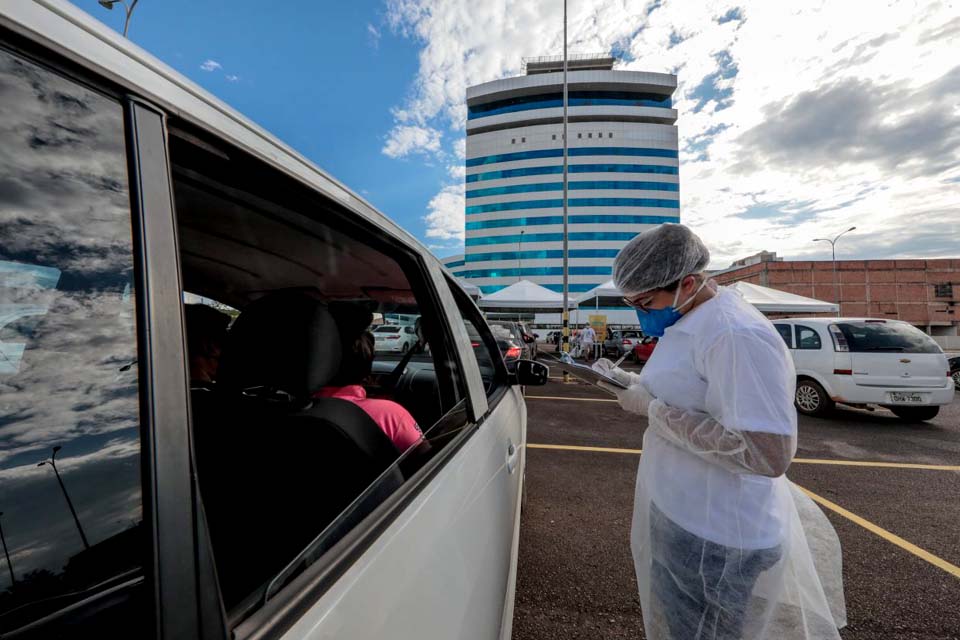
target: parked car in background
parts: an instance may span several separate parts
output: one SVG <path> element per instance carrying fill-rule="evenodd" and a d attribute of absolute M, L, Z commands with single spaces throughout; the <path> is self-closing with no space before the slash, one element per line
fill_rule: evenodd
<path fill-rule="evenodd" d="M 648 336 L 639 340 L 639 342 L 633 347 L 633 358 L 635 362 L 642 364 L 646 363 L 652 355 L 658 341 L 657 337 Z"/>
<path fill-rule="evenodd" d="M 954 383 L 955 389 L 960 390 L 960 356 L 949 358 L 948 362 L 950 370 L 951 377 Z"/>
<path fill-rule="evenodd" d="M 530 330 L 527 324 L 522 322 L 517 323 L 521 331 L 521 339 L 530 346 L 530 352 L 531 354 L 530 359 L 537 359 L 539 352 L 539 346 L 538 341 L 539 335 Z"/>
<path fill-rule="evenodd" d="M 501 348 L 504 354 L 504 359 L 509 363 L 512 358 L 515 349 L 519 349 L 519 354 L 515 359 L 533 359 L 535 351 L 535 340 L 529 342 L 524 338 L 527 334 L 518 322 L 512 321 L 508 321 L 496 320 L 489 323 L 491 328 L 495 333 L 499 342 L 502 338 L 504 344 L 509 343 L 505 351 Z M 508 352 L 510 355 L 508 359 Z"/>
<path fill-rule="evenodd" d="M 24 640 L 55 638 L 222 640 L 232 638 L 444 640 L 511 637 L 526 446 L 526 409 L 520 387 L 546 383 L 546 365 L 521 361 L 508 373 L 492 333 L 472 299 L 427 248 L 363 198 L 218 99 L 66 0 L 4 2 L 0 11 L 0 175 L 5 199 L 15 184 L 17 205 L 0 204 L 0 488 L 3 532 L 0 583 L 0 637 Z M 423 348 L 376 356 L 371 373 L 342 346 L 386 314 L 422 317 Z M 419 424 L 422 438 L 400 450 L 374 415 L 357 404 L 374 384 L 378 398 L 393 401 Z M 183 307 L 186 298 L 209 300 L 215 322 L 200 321 Z M 218 366 L 196 371 L 195 362 L 216 357 Z M 228 330 L 222 308 L 238 312 Z"/>
<path fill-rule="evenodd" d="M 547 343 L 559 346 L 561 341 L 562 331 L 555 330 L 548 332 L 546 339 Z"/>
<path fill-rule="evenodd" d="M 614 330 L 607 332 L 607 336 L 603 343 L 602 349 L 604 357 L 610 357 L 619 358 L 625 354 L 629 354 L 640 341 L 643 335 L 641 331 L 637 330 Z"/>
<path fill-rule="evenodd" d="M 861 318 L 790 318 L 773 321 L 793 356 L 797 376 L 795 403 L 799 412 L 809 415 L 822 415 L 839 403 L 856 406 L 877 405 L 888 409 L 903 420 L 931 420 L 937 415 L 941 406 L 952 402 L 955 390 L 946 356 L 934 340 L 910 324 L 896 320 Z"/>
<path fill-rule="evenodd" d="M 377 327 L 372 331 L 375 339 L 375 349 L 377 353 L 405 353 L 417 343 L 417 337 L 414 325 L 382 325 Z"/>

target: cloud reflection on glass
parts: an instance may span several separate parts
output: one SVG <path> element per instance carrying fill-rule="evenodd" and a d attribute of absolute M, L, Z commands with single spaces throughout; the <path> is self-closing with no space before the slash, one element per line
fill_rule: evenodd
<path fill-rule="evenodd" d="M 131 295 L 133 260 L 122 112 L 120 104 L 0 49 L 0 103 L 5 111 L 0 123 L 0 511 L 10 567 L 0 569 L 0 633 L 69 604 L 71 594 L 138 567 L 142 509 L 140 483 L 137 366 L 125 366 L 137 360 L 134 299 Z M 37 464 L 51 459 L 54 446 L 60 484 L 51 464 Z M 78 532 L 78 522 L 90 543 L 87 550 Z M 72 516 L 67 494 L 77 513 Z"/>

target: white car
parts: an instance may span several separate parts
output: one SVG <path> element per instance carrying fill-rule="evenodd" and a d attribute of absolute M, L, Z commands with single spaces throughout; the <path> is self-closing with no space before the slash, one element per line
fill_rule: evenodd
<path fill-rule="evenodd" d="M 772 321 L 791 351 L 797 374 L 796 405 L 799 412 L 809 415 L 822 415 L 838 403 L 856 406 L 876 405 L 884 407 L 905 420 L 928 420 L 937 416 L 940 406 L 952 403 L 954 391 L 946 356 L 934 340 L 910 324 L 895 320 L 863 318 L 787 318 Z"/>
<path fill-rule="evenodd" d="M 415 327 L 411 325 L 382 325 L 377 327 L 372 331 L 375 339 L 375 348 L 378 353 L 405 353 L 416 344 L 417 338 Z"/>
<path fill-rule="evenodd" d="M 14 277 L 0 277 L 0 300 L 44 308 L 28 322 L 3 322 L 3 354 L 13 363 L 0 370 L 0 479 L 4 557 L 0 557 L 0 637 L 192 640 L 301 639 L 486 640 L 511 637 L 526 441 L 526 410 L 520 386 L 546 383 L 547 366 L 528 360 L 509 372 L 480 310 L 426 247 L 355 193 L 209 93 L 65 0 L 20 0 L 0 4 L 0 177 L 17 192 L 15 209 L 0 203 L 0 260 L 32 272 L 63 275 L 33 287 Z M 350 347 L 376 316 L 420 317 L 425 349 L 374 357 Z"/>

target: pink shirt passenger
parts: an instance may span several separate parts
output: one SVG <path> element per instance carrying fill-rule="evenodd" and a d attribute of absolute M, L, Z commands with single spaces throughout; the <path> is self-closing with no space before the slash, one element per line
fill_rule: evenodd
<path fill-rule="evenodd" d="M 410 413 L 403 407 L 397 403 L 390 400 L 368 398 L 365 388 L 360 385 L 348 385 L 340 387 L 324 387 L 313 395 L 317 397 L 330 397 L 350 401 L 365 411 L 391 440 L 401 454 L 422 439 L 422 431 Z"/>

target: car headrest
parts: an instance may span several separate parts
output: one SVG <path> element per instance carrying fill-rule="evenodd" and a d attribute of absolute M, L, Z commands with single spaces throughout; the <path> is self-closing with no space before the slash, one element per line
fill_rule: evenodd
<path fill-rule="evenodd" d="M 269 294 L 248 305 L 233 324 L 229 332 L 218 369 L 218 383 L 226 388 L 247 390 L 256 388 L 288 394 L 297 399 L 304 399 L 328 383 L 339 371 L 341 360 L 341 343 L 336 323 L 325 303 L 302 291 L 281 291 Z"/>

